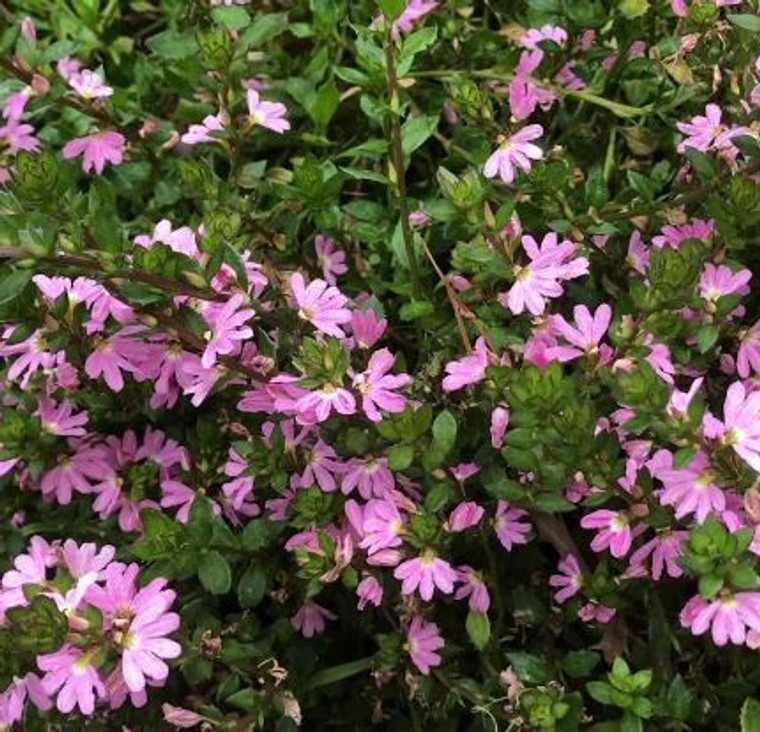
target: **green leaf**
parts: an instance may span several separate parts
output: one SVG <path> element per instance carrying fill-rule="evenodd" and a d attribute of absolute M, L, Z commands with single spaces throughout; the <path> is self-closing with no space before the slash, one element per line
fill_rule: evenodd
<path fill-rule="evenodd" d="M 741 710 L 740 717 L 741 732 L 760 732 L 760 702 L 752 698 L 747 698 L 744 703 Z"/>
<path fill-rule="evenodd" d="M 249 26 L 251 22 L 250 16 L 245 8 L 238 6 L 232 6 L 230 7 L 216 7 L 211 10 L 211 15 L 214 20 L 227 28 L 231 30 L 240 30 Z"/>
<path fill-rule="evenodd" d="M 435 43 L 438 33 L 438 27 L 433 25 L 421 29 L 412 33 L 404 40 L 402 53 L 405 57 L 408 54 L 416 54 L 426 49 Z"/>
<path fill-rule="evenodd" d="M 433 439 L 436 447 L 445 454 L 450 453 L 456 443 L 457 433 L 457 422 L 451 411 L 445 410 L 438 414 L 433 423 L 432 427 Z"/>
<path fill-rule="evenodd" d="M 402 147 L 404 156 L 408 156 L 422 145 L 432 136 L 436 129 L 438 124 L 439 116 L 418 116 L 406 120 L 402 126 Z"/>
<path fill-rule="evenodd" d="M 730 22 L 740 28 L 754 32 L 760 32 L 760 16 L 749 14 L 730 14 L 726 16 Z"/>
<path fill-rule="evenodd" d="M 24 290 L 34 274 L 34 269 L 9 270 L 5 268 L 0 280 L 0 306 L 13 300 L 21 294 Z"/>
<path fill-rule="evenodd" d="M 678 720 L 685 721 L 689 719 L 694 701 L 694 695 L 688 687 L 680 674 L 674 677 L 669 686 L 666 698 L 667 707 L 670 714 Z M 760 727 L 757 731 L 760 732 Z"/>
<path fill-rule="evenodd" d="M 578 650 L 568 652 L 564 657 L 562 661 L 563 670 L 572 678 L 579 678 L 590 675 L 594 668 L 599 664 L 601 657 L 599 653 L 589 650 Z"/>
<path fill-rule="evenodd" d="M 405 471 L 411 464 L 414 457 L 414 448 L 410 445 L 396 445 L 387 450 L 388 464 L 389 468 L 394 471 Z"/>
<path fill-rule="evenodd" d="M 406 0 L 378 0 L 379 6 L 383 15 L 387 21 L 392 22 L 398 18 L 404 10 L 406 6 Z"/>
<path fill-rule="evenodd" d="M 491 633 L 490 622 L 487 613 L 483 613 L 471 611 L 468 614 L 466 622 L 466 630 L 471 641 L 478 650 L 482 650 L 488 643 Z"/>
<path fill-rule="evenodd" d="M 586 683 L 586 688 L 590 696 L 596 701 L 604 705 L 608 705 L 612 703 L 612 693 L 614 689 L 611 685 L 606 682 L 596 681 L 591 681 Z"/>
<path fill-rule="evenodd" d="M 372 668 L 373 657 L 368 657 L 349 662 L 320 671 L 313 675 L 306 686 L 307 691 L 330 685 L 364 672 Z"/>
<path fill-rule="evenodd" d="M 643 724 L 641 718 L 630 712 L 626 711 L 623 716 L 620 726 L 620 732 L 643 732 Z"/>
<path fill-rule="evenodd" d="M 649 0 L 621 0 L 618 7 L 622 15 L 629 19 L 632 19 L 640 17 L 646 14 L 649 10 Z"/>
<path fill-rule="evenodd" d="M 724 580 L 722 575 L 714 574 L 704 574 L 699 579 L 699 591 L 703 598 L 708 599 L 712 598 L 723 586 Z"/>
<path fill-rule="evenodd" d="M 263 568 L 257 564 L 250 566 L 242 576 L 238 584 L 237 593 L 238 599 L 242 608 L 246 609 L 255 607 L 260 603 L 264 596 L 267 584 L 267 575 Z"/>
<path fill-rule="evenodd" d="M 406 322 L 430 316 L 435 313 L 435 308 L 432 302 L 424 300 L 416 300 L 404 304 L 399 311 L 399 316 L 401 320 Z"/>
<path fill-rule="evenodd" d="M 264 43 L 280 34 L 288 28 L 288 17 L 286 13 L 269 13 L 260 16 L 245 30 L 237 44 L 239 48 L 245 51 L 260 46 Z"/>
<path fill-rule="evenodd" d="M 535 496 L 534 505 L 536 509 L 549 513 L 564 512 L 574 510 L 575 506 L 559 494 L 544 492 Z"/>
<path fill-rule="evenodd" d="M 198 576 L 202 586 L 210 593 L 216 595 L 220 595 L 229 592 L 231 585 L 231 570 L 226 560 L 218 551 L 212 550 L 202 555 L 198 567 Z"/>
<path fill-rule="evenodd" d="M 146 43 L 149 48 L 157 55 L 166 59 L 183 59 L 192 56 L 198 52 L 199 48 L 198 44 L 194 36 L 189 33 L 181 33 L 174 31 L 165 31 L 148 39 Z"/>
<path fill-rule="evenodd" d="M 506 655 L 516 674 L 523 681 L 530 683 L 545 683 L 553 678 L 553 674 L 551 666 L 547 660 L 529 653 L 516 651 L 507 653 Z"/>
<path fill-rule="evenodd" d="M 685 155 L 698 175 L 706 180 L 712 180 L 716 174 L 715 166 L 713 160 L 706 154 L 688 145 L 685 149 Z"/>
<path fill-rule="evenodd" d="M 334 80 L 330 79 L 318 89 L 316 96 L 311 104 L 307 109 L 309 114 L 317 127 L 324 129 L 329 123 L 340 105 L 340 96 L 336 86 Z"/>
<path fill-rule="evenodd" d="M 720 334 L 719 326 L 712 324 L 707 324 L 700 328 L 697 341 L 699 352 L 704 354 L 711 350 L 717 341 Z"/>

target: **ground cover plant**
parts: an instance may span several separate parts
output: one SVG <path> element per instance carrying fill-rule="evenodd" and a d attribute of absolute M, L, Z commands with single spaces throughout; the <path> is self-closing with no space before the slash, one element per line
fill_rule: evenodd
<path fill-rule="evenodd" d="M 757 0 L 238 0 L 8 0 L 0 15 L 0 728 L 36 730 L 539 730 L 543 731 L 760 730 L 760 238 L 760 18 Z"/>

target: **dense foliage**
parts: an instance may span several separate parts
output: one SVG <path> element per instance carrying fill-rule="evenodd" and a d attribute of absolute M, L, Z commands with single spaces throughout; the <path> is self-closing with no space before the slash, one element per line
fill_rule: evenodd
<path fill-rule="evenodd" d="M 757 0 L 121 0 L 11 0 L 0 7 L 0 728 L 48 729 L 365 730 L 760 730 L 760 325 L 758 229 L 760 222 L 760 18 Z"/>

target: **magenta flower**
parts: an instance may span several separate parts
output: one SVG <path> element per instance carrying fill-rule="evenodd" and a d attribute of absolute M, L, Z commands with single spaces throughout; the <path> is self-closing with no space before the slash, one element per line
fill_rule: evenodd
<path fill-rule="evenodd" d="M 578 609 L 578 617 L 585 622 L 591 623 L 595 621 L 603 624 L 609 622 L 616 614 L 617 609 L 600 604 L 596 601 L 592 601 Z"/>
<path fill-rule="evenodd" d="M 294 629 L 301 632 L 304 637 L 309 638 L 315 635 L 323 632 L 326 626 L 326 620 L 333 620 L 338 619 L 336 615 L 317 604 L 312 602 L 308 602 L 301 607 L 291 619 L 291 624 Z"/>
<path fill-rule="evenodd" d="M 344 464 L 341 485 L 342 494 L 347 495 L 357 488 L 362 498 L 368 500 L 373 497 L 384 498 L 388 496 L 395 486 L 394 476 L 388 466 L 388 461 L 386 457 L 378 458 L 371 456 L 365 459 L 361 458 L 353 458 Z"/>
<path fill-rule="evenodd" d="M 93 664 L 95 653 L 86 653 L 69 645 L 65 645 L 56 652 L 37 656 L 37 663 L 40 670 L 46 672 L 41 681 L 45 692 L 51 696 L 57 694 L 56 706 L 59 711 L 67 715 L 77 706 L 83 715 L 91 715 L 94 711 L 96 697 L 102 699 L 106 697 L 106 690 L 97 669 Z"/>
<path fill-rule="evenodd" d="M 498 539 L 504 548 L 510 552 L 515 545 L 527 544 L 531 528 L 530 524 L 521 522 L 528 514 L 524 510 L 510 507 L 506 501 L 500 499 L 497 503 L 497 509 L 493 522 L 494 530 Z"/>
<path fill-rule="evenodd" d="M 123 162 L 126 139 L 121 133 L 107 130 L 71 140 L 63 147 L 63 157 L 68 160 L 84 154 L 82 169 L 85 173 L 94 169 L 98 175 L 103 173 L 106 161 L 118 166 Z"/>
<path fill-rule="evenodd" d="M 443 389 L 448 392 L 458 390 L 466 386 L 481 382 L 485 377 L 485 373 L 489 363 L 489 351 L 484 338 L 480 337 L 476 342 L 474 350 L 468 355 L 458 360 L 448 362 L 445 367 L 446 375 L 443 380 L 442 385 Z"/>
<path fill-rule="evenodd" d="M 454 588 L 454 584 L 457 580 L 457 574 L 448 562 L 436 556 L 432 549 L 426 549 L 422 555 L 405 561 L 394 570 L 394 577 L 402 582 L 401 592 L 405 595 L 413 594 L 419 587 L 419 594 L 423 600 L 430 601 L 436 588 L 445 594 L 451 594 Z"/>
<path fill-rule="evenodd" d="M 682 627 L 688 627 L 694 635 L 703 635 L 709 628 L 716 646 L 724 646 L 730 641 L 738 646 L 745 643 L 748 628 L 760 633 L 760 592 L 743 592 L 733 593 L 725 591 L 718 597 L 709 601 L 697 595 L 690 599 L 679 614 Z"/>
<path fill-rule="evenodd" d="M 322 269 L 324 279 L 330 285 L 335 285 L 337 281 L 336 276 L 344 274 L 349 270 L 346 264 L 346 256 L 344 252 L 336 248 L 334 240 L 327 236 L 318 234 L 315 238 L 315 249 L 318 262 Z"/>
<path fill-rule="evenodd" d="M 41 147 L 39 140 L 34 135 L 34 128 L 28 124 L 22 124 L 16 119 L 9 119 L 5 125 L 0 127 L 0 146 L 4 146 L 8 148 L 8 153 L 14 155 L 21 150 L 32 152 L 38 151 Z"/>
<path fill-rule="evenodd" d="M 84 411 L 73 415 L 73 406 L 67 399 L 57 405 L 51 398 L 42 396 L 39 400 L 39 406 L 36 413 L 40 419 L 42 429 L 52 435 L 68 437 L 83 437 L 86 433 L 84 426 L 88 421 L 88 413 Z"/>
<path fill-rule="evenodd" d="M 498 174 L 504 183 L 510 185 L 514 182 L 516 169 L 520 169 L 527 173 L 531 170 L 532 165 L 531 160 L 539 160 L 543 158 L 543 150 L 530 142 L 539 138 L 544 134 L 542 125 L 533 124 L 525 127 L 510 137 L 503 140 L 498 148 L 486 161 L 483 171 L 486 178 L 493 178 Z"/>
<path fill-rule="evenodd" d="M 700 377 L 693 381 L 687 392 L 683 392 L 674 387 L 666 407 L 666 412 L 671 416 L 676 417 L 686 415 L 690 405 L 702 385 L 704 378 Z"/>
<path fill-rule="evenodd" d="M 277 102 L 272 102 L 260 100 L 258 91 L 249 88 L 246 93 L 250 124 L 253 126 L 258 125 L 269 129 L 280 134 L 290 129 L 290 123 L 284 118 L 287 112 L 287 108 L 284 104 Z"/>
<path fill-rule="evenodd" d="M 533 50 L 543 41 L 551 41 L 561 46 L 567 42 L 568 36 L 566 31 L 560 27 L 547 24 L 538 29 L 533 28 L 526 31 L 519 39 L 520 44 L 526 48 Z"/>
<path fill-rule="evenodd" d="M 710 103 L 706 107 L 704 116 L 699 115 L 694 117 L 689 123 L 679 122 L 676 127 L 687 137 L 678 144 L 678 152 L 683 153 L 688 146 L 706 153 L 712 146 L 717 137 L 725 130 L 725 125 L 721 123 L 722 111 L 718 105 Z"/>
<path fill-rule="evenodd" d="M 720 514 L 725 510 L 726 504 L 724 491 L 715 483 L 716 475 L 710 464 L 708 455 L 700 450 L 694 455 L 689 464 L 680 468 L 661 468 L 655 470 L 655 476 L 663 482 L 665 488 L 659 494 L 659 499 L 662 504 L 676 507 L 675 517 L 679 519 L 694 513 L 697 523 L 702 524 L 710 513 Z"/>
<path fill-rule="evenodd" d="M 468 606 L 472 612 L 487 613 L 490 606 L 490 596 L 481 574 L 468 566 L 463 566 L 457 569 L 457 579 L 461 583 L 455 594 L 455 599 L 460 600 L 460 599 L 469 598 Z"/>
<path fill-rule="evenodd" d="M 21 721 L 24 716 L 27 696 L 37 708 L 43 711 L 51 709 L 52 703 L 39 678 L 35 673 L 29 672 L 22 678 L 15 677 L 0 695 L 0 724 L 8 728 Z"/>
<path fill-rule="evenodd" d="M 497 406 L 492 410 L 490 429 L 491 445 L 496 449 L 501 449 L 510 419 L 510 414 L 507 407 Z"/>
<path fill-rule="evenodd" d="M 652 238 L 652 245 L 659 249 L 669 246 L 674 249 L 678 249 L 681 242 L 687 239 L 696 239 L 704 241 L 710 238 L 714 232 L 714 221 L 711 219 L 707 220 L 695 219 L 682 225 L 667 225 L 662 229 L 660 234 Z"/>
<path fill-rule="evenodd" d="M 92 492 L 94 484 L 104 481 L 114 475 L 110 452 L 102 445 L 91 446 L 83 442 L 70 441 L 70 446 L 75 450 L 74 454 L 69 456 L 63 455 L 59 457 L 58 464 L 43 475 L 40 484 L 40 489 L 45 497 L 54 496 L 58 503 L 66 505 L 70 502 L 74 492 L 86 494 Z"/>
<path fill-rule="evenodd" d="M 659 581 L 664 570 L 669 577 L 677 578 L 683 575 L 683 571 L 678 562 L 681 546 L 690 534 L 686 531 L 674 531 L 666 530 L 659 533 L 631 554 L 629 569 L 627 573 L 637 577 L 641 573 L 646 574 L 645 563 L 651 556 L 651 575 L 653 580 Z"/>
<path fill-rule="evenodd" d="M 114 559 L 115 551 L 114 546 L 106 545 L 99 549 L 94 543 L 85 543 L 78 545 L 71 539 L 66 539 L 61 549 L 61 558 L 72 577 L 76 579 L 90 579 L 94 581 L 100 578 L 104 569 Z"/>
<path fill-rule="evenodd" d="M 344 338 L 345 334 L 339 326 L 351 321 L 351 312 L 345 308 L 348 299 L 335 287 L 330 286 L 324 280 L 315 279 L 306 287 L 304 277 L 297 272 L 290 277 L 290 287 L 297 306 L 298 314 L 301 319 L 309 322 L 316 328 L 325 334 L 339 338 Z"/>
<path fill-rule="evenodd" d="M 526 309 L 534 315 L 542 315 L 545 309 L 545 299 L 560 297 L 564 291 L 560 281 L 572 279 L 588 273 L 589 261 L 584 257 L 574 257 L 576 248 L 570 240 L 558 241 L 557 233 L 551 232 L 544 237 L 540 247 L 532 236 L 527 235 L 522 237 L 522 245 L 530 260 L 529 264 L 515 267 L 514 272 L 516 280 L 506 295 L 500 295 L 499 302 L 517 316 Z"/>
<path fill-rule="evenodd" d="M 362 407 L 367 417 L 374 422 L 380 422 L 382 418 L 381 409 L 391 413 L 398 413 L 403 412 L 406 405 L 406 398 L 395 391 L 411 383 L 413 379 L 407 374 L 388 374 L 396 358 L 389 350 L 384 348 L 372 354 L 367 368 L 364 372 L 353 377 L 353 386 L 362 396 Z"/>
<path fill-rule="evenodd" d="M 374 499 L 367 502 L 364 512 L 362 529 L 364 535 L 359 545 L 362 548 L 367 549 L 369 556 L 383 550 L 398 547 L 403 544 L 401 536 L 404 530 L 405 521 L 396 504 L 390 499 L 378 500 Z"/>
<path fill-rule="evenodd" d="M 745 379 L 749 377 L 751 370 L 756 373 L 760 373 L 760 321 L 758 321 L 748 329 L 740 333 L 740 343 L 736 363 L 736 369 L 739 376 Z"/>
<path fill-rule="evenodd" d="M 719 435 L 723 443 L 732 447 L 734 451 L 756 471 L 760 473 L 760 391 L 749 393 L 741 382 L 735 382 L 728 389 L 724 405 L 724 423 L 715 420 L 715 426 L 720 428 Z"/>
<path fill-rule="evenodd" d="M 630 549 L 633 538 L 628 516 L 625 512 L 601 509 L 584 516 L 581 520 L 581 527 L 588 529 L 597 529 L 598 533 L 591 542 L 591 548 L 596 552 L 600 552 L 608 548 L 614 558 L 620 558 L 626 555 Z"/>
<path fill-rule="evenodd" d="M 636 271 L 643 275 L 645 275 L 650 263 L 650 250 L 644 242 L 640 231 L 637 228 L 631 235 L 629 242 L 626 263 Z"/>
<path fill-rule="evenodd" d="M 115 392 L 120 392 L 124 386 L 122 371 L 133 373 L 138 370 L 133 360 L 142 348 L 139 340 L 123 337 L 118 333 L 108 338 L 97 337 L 94 349 L 85 362 L 85 372 L 91 379 L 97 379 L 102 375 L 109 388 Z"/>
<path fill-rule="evenodd" d="M 715 303 L 722 297 L 733 295 L 747 295 L 750 291 L 748 284 L 752 276 L 751 270 L 743 269 L 736 272 L 724 265 L 718 266 L 708 262 L 704 266 L 699 285 L 701 297 L 711 303 Z"/>
<path fill-rule="evenodd" d="M 423 675 L 428 675 L 431 669 L 441 664 L 441 656 L 436 652 L 444 647 L 444 641 L 439 632 L 438 626 L 434 623 L 427 623 L 418 615 L 414 615 L 407 631 L 407 638 L 403 648 L 409 655 L 414 664 Z"/>
<path fill-rule="evenodd" d="M 563 604 L 578 593 L 582 587 L 583 579 L 583 574 L 577 559 L 574 555 L 570 554 L 561 559 L 558 565 L 559 574 L 550 575 L 549 584 L 558 589 L 554 596 L 555 601 L 559 604 Z"/>
<path fill-rule="evenodd" d="M 575 327 L 569 324 L 562 315 L 554 315 L 551 319 L 552 330 L 556 333 L 563 336 L 570 345 L 551 347 L 546 350 L 546 358 L 566 362 L 585 356 L 596 356 L 599 352 L 599 344 L 604 337 L 610 324 L 613 312 L 608 304 L 602 304 L 597 309 L 593 316 L 585 305 L 576 305 L 573 310 L 575 322 Z"/>
<path fill-rule="evenodd" d="M 356 346 L 364 350 L 367 350 L 374 346 L 382 337 L 387 327 L 387 320 L 378 318 L 372 310 L 361 311 L 357 310 L 351 312 L 351 329 Z"/>
<path fill-rule="evenodd" d="M 211 368 L 216 362 L 218 355 L 228 355 L 236 351 L 239 346 L 240 342 L 253 337 L 253 330 L 244 324 L 256 314 L 253 309 L 242 307 L 246 299 L 243 294 L 235 294 L 221 308 L 212 310 L 208 309 L 204 312 L 204 316 L 211 329 L 204 334 L 207 344 L 201 359 L 201 364 L 206 368 Z"/>
<path fill-rule="evenodd" d="M 217 132 L 224 130 L 225 127 L 220 114 L 206 116 L 201 124 L 194 124 L 189 126 L 188 131 L 181 136 L 181 142 L 190 145 L 218 142 L 218 139 L 211 134 Z"/>
<path fill-rule="evenodd" d="M 297 481 L 298 487 L 308 488 L 315 484 L 319 485 L 320 489 L 326 492 L 334 492 L 337 487 L 337 477 L 343 473 L 344 467 L 335 450 L 321 439 L 318 439 L 315 445 L 308 453 L 306 466 L 304 472 L 299 476 Z"/>
<path fill-rule="evenodd" d="M 357 606 L 360 611 L 364 610 L 369 603 L 376 607 L 380 606 L 383 596 L 383 588 L 377 579 L 372 575 L 366 574 L 359 583 L 356 589 L 358 600 Z"/>
<path fill-rule="evenodd" d="M 457 533 L 473 527 L 479 524 L 484 514 L 484 509 L 473 501 L 461 502 L 452 510 L 446 523 L 449 531 Z"/>
<path fill-rule="evenodd" d="M 302 424 L 310 424 L 314 421 L 321 423 L 327 419 L 332 411 L 345 415 L 350 415 L 356 413 L 356 402 L 354 397 L 347 389 L 328 383 L 318 390 L 308 392 L 297 400 L 295 404 L 297 415 L 296 420 Z"/>
<path fill-rule="evenodd" d="M 105 84 L 103 78 L 95 72 L 85 69 L 75 72 L 68 77 L 67 81 L 70 87 L 82 98 L 89 101 L 95 99 L 107 97 L 112 95 L 115 90 Z"/>
<path fill-rule="evenodd" d="M 430 13 L 438 6 L 438 2 L 434 0 L 408 0 L 405 8 L 393 23 L 391 30 L 392 39 L 398 40 L 400 33 L 410 31 L 418 21 L 426 15 Z"/>

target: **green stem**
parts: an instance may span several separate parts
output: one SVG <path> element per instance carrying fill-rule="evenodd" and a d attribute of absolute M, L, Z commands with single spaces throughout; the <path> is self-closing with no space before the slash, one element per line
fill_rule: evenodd
<path fill-rule="evenodd" d="M 405 170 L 399 109 L 400 103 L 393 42 L 389 32 L 385 49 L 388 89 L 390 97 L 390 129 L 392 152 L 393 158 L 391 164 L 394 170 L 395 190 L 401 223 L 404 245 L 409 264 L 412 282 L 414 298 L 421 299 L 422 293 L 419 271 L 411 228 L 408 219 L 409 214 L 406 199 L 407 193 L 405 175 Z"/>

